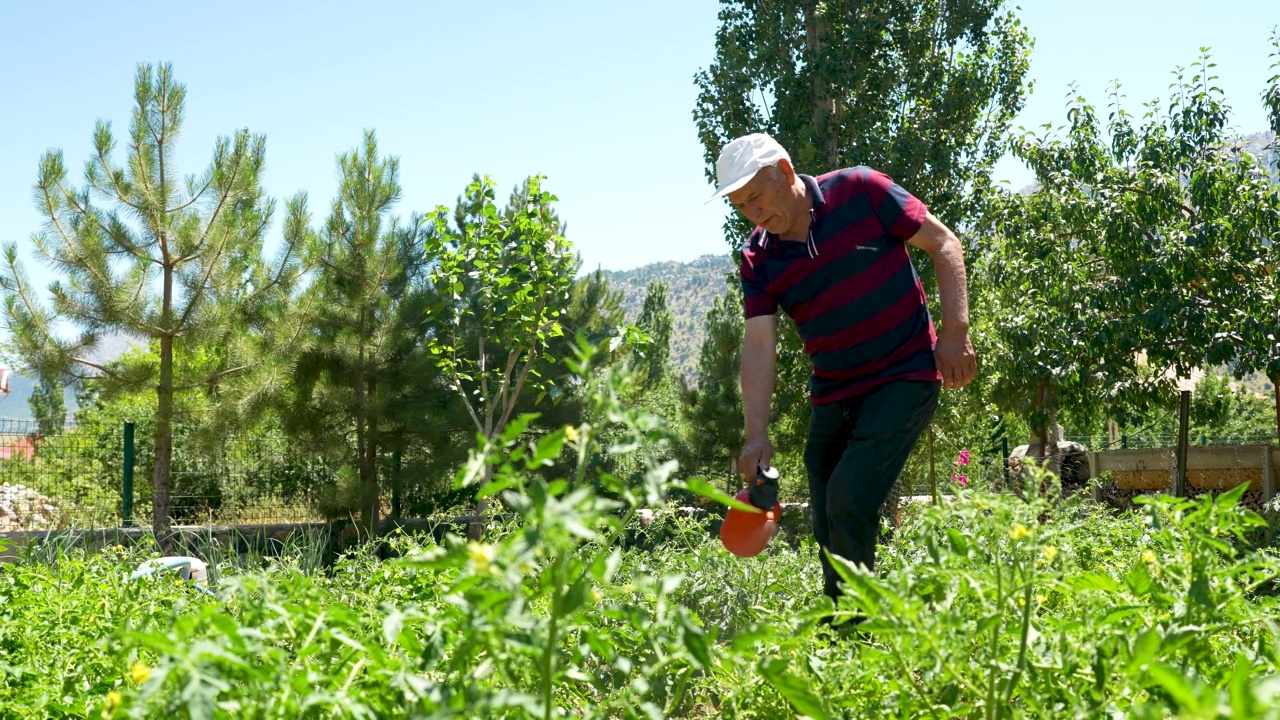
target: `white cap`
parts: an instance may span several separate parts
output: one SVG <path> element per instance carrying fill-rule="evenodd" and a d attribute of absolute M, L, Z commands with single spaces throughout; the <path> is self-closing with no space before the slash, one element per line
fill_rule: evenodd
<path fill-rule="evenodd" d="M 718 188 L 708 201 L 721 197 L 738 189 L 749 182 L 761 168 L 774 165 L 784 158 L 790 162 L 790 156 L 778 142 L 765 133 L 755 133 L 740 137 L 730 142 L 722 149 L 717 162 L 717 174 Z"/>

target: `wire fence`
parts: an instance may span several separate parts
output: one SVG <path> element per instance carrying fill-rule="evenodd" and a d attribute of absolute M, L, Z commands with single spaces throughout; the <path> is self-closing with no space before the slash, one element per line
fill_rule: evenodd
<path fill-rule="evenodd" d="M 939 432 L 935 437 L 934 459 L 930 464 L 921 446 L 917 448 L 915 467 L 909 465 L 896 491 L 902 495 L 929 495 L 932 491 L 934 477 L 940 491 L 946 493 L 955 484 L 977 485 L 997 489 L 1012 487 L 1025 462 L 1032 460 L 1046 465 L 1065 486 L 1080 485 L 1091 476 L 1086 453 L 1125 450 L 1162 450 L 1173 458 L 1178 440 L 1177 436 L 1154 433 L 1078 435 L 1063 436 L 1057 444 L 1050 443 L 1049 451 L 1041 457 L 1038 443 L 1026 443 L 1013 447 L 1007 438 L 998 438 L 985 446 L 963 447 Z M 1273 434 L 1223 433 L 1217 434 L 1197 433 L 1188 437 L 1189 449 L 1216 447 L 1239 448 L 1241 453 L 1252 458 L 1252 446 L 1277 444 L 1277 437 Z M 1168 471 L 1151 471 L 1152 478 L 1162 473 L 1170 486 L 1157 487 L 1154 480 L 1148 481 L 1152 486 L 1147 491 L 1173 490 Z M 1186 492 L 1193 495 L 1224 489 L 1188 485 Z M 1257 486 L 1261 480 L 1248 473 L 1235 473 Z M 1193 477 L 1212 473 L 1192 470 Z M 1218 477 L 1236 477 L 1230 473 L 1217 472 Z M 962 453 L 966 459 L 963 466 L 957 462 Z M 1210 482 L 1199 476 L 1199 482 Z"/>
<path fill-rule="evenodd" d="M 35 421 L 0 419 L 0 531 L 82 529 L 151 525 L 153 504 L 154 429 L 130 423 L 70 426 L 58 432 L 43 432 Z M 174 525 L 223 525 L 321 521 L 325 519 L 323 494 L 314 491 L 335 485 L 337 470 L 312 455 L 291 451 L 285 442 L 263 442 L 263 438 L 226 438 L 220 441 L 199 440 L 181 427 L 175 428 L 171 466 L 170 519 Z"/>
<path fill-rule="evenodd" d="M 152 522 L 152 474 L 154 470 L 154 427 L 124 423 L 70 426 L 54 433 L 43 431 L 35 420 L 0 419 L 0 532 L 150 526 Z M 343 497 L 343 470 L 317 453 L 298 449 L 282 436 L 204 438 L 177 426 L 174 433 L 171 474 L 171 523 L 180 526 L 258 525 L 311 522 L 346 516 L 341 508 L 350 506 L 350 496 Z M 956 483 L 1002 488 L 1019 468 L 1023 453 L 1037 458 L 1036 447 L 1011 448 L 1007 440 L 997 440 L 986 447 L 962 448 L 938 433 L 931 464 L 920 451 L 902 479 L 897 492 L 904 495 L 929 495 L 933 477 L 944 494 Z M 387 456 L 378 471 L 385 489 L 380 500 L 382 517 L 427 517 L 452 502 L 439 483 L 417 490 L 401 473 L 401 458 Z M 1152 433 L 1129 436 L 1070 436 L 1047 461 L 1067 481 L 1075 481 L 1088 473 L 1082 451 L 1154 448 L 1173 450 L 1177 438 Z M 1274 436 L 1201 435 L 1190 438 L 1191 446 L 1274 444 Z"/>

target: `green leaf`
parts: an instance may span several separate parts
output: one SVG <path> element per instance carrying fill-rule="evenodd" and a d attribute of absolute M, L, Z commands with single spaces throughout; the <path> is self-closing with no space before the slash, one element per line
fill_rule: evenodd
<path fill-rule="evenodd" d="M 757 667 L 759 673 L 797 712 L 815 720 L 831 720 L 832 716 L 827 711 L 820 698 L 813 692 L 808 683 L 802 678 L 789 672 L 788 664 L 780 658 L 771 658 L 760 663 Z"/>
<path fill-rule="evenodd" d="M 569 587 L 559 599 L 558 613 L 562 616 L 567 615 L 572 613 L 582 606 L 585 600 L 588 588 L 588 584 L 585 578 L 580 578 Z"/>
<path fill-rule="evenodd" d="M 1155 681 L 1159 685 L 1172 697 L 1178 710 L 1196 708 L 1199 704 L 1193 688 L 1181 671 L 1163 663 L 1152 664 L 1148 672 Z"/>
<path fill-rule="evenodd" d="M 532 458 L 527 462 L 530 468 L 540 465 L 550 466 L 553 460 L 557 459 L 561 454 L 566 438 L 566 431 L 562 428 L 545 435 L 539 439 Z"/>
<path fill-rule="evenodd" d="M 393 609 L 383 621 L 383 629 L 386 645 L 390 648 L 396 645 L 403 629 L 404 619 L 404 614 L 397 609 Z"/>
<path fill-rule="evenodd" d="M 338 628 L 330 628 L 329 632 L 330 636 L 347 646 L 361 653 L 367 653 L 368 649 L 364 644 L 351 637 L 342 630 Z"/>
<path fill-rule="evenodd" d="M 518 483 L 518 478 L 511 476 L 502 476 L 492 480 L 477 491 L 475 498 L 480 499 L 488 497 L 504 491 L 514 486 Z"/>
<path fill-rule="evenodd" d="M 529 424 L 540 417 L 540 413 L 524 413 L 510 420 L 507 426 L 503 429 L 502 436 L 503 440 L 507 443 L 513 442 L 517 438 L 526 430 Z"/>
<path fill-rule="evenodd" d="M 709 649 L 703 629 L 699 627 L 686 615 L 681 614 L 682 638 L 684 645 L 696 662 L 698 667 L 704 669 L 711 666 L 711 659 Z"/>
<path fill-rule="evenodd" d="M 1150 593 L 1156 588 L 1149 571 L 1145 564 L 1138 564 L 1126 575 L 1126 581 L 1127 585 L 1134 594 L 1140 596 L 1144 596 Z"/>
<path fill-rule="evenodd" d="M 683 488 L 696 494 L 732 508 L 745 511 L 758 513 L 762 511 L 754 506 L 736 499 L 717 489 L 704 479 L 694 477 L 683 482 Z"/>
<path fill-rule="evenodd" d="M 1228 683 L 1228 687 L 1233 715 L 1238 718 L 1258 717 L 1259 713 L 1255 712 L 1253 693 L 1250 683 L 1253 672 L 1251 665 L 1243 654 L 1237 654 L 1236 663 Z"/>
<path fill-rule="evenodd" d="M 1063 582 L 1074 590 L 1100 590 L 1106 592 L 1117 592 L 1120 588 L 1120 584 L 1111 577 L 1097 573 L 1089 572 L 1081 575 L 1065 578 Z"/>
<path fill-rule="evenodd" d="M 757 643 L 769 641 L 773 636 L 770 631 L 765 629 L 755 629 L 746 631 L 734 636 L 729 648 L 733 654 L 740 654 L 754 649 Z"/>
<path fill-rule="evenodd" d="M 1100 625 L 1113 625 L 1129 619 L 1137 615 L 1142 615 L 1146 610 L 1146 606 L 1129 606 L 1114 610 L 1102 618 L 1099 622 Z"/>
<path fill-rule="evenodd" d="M 622 562 L 622 553 L 620 548 L 614 547 L 601 551 L 594 559 L 591 565 L 592 576 L 600 583 L 610 583 Z"/>
<path fill-rule="evenodd" d="M 1157 656 L 1161 648 L 1162 638 L 1159 632 L 1154 629 L 1149 629 L 1141 633 L 1133 645 L 1131 665 L 1140 665 L 1146 663 Z"/>
<path fill-rule="evenodd" d="M 1223 509 L 1230 508 L 1238 505 L 1245 492 L 1249 489 L 1249 483 L 1242 483 L 1228 491 L 1220 494 L 1215 498 L 1214 503 L 1218 508 Z"/>

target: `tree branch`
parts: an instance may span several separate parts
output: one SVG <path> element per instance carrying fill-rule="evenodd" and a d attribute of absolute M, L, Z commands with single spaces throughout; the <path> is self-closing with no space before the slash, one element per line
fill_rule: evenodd
<path fill-rule="evenodd" d="M 450 370 L 453 383 L 455 388 L 463 400 L 464 405 L 473 421 L 476 425 L 477 429 L 486 434 L 486 439 L 488 439 L 488 434 L 483 422 L 481 421 L 473 407 L 462 385 L 455 366 L 451 366 Z"/>
<path fill-rule="evenodd" d="M 105 375 L 112 377 L 120 377 L 117 373 L 101 365 L 92 362 L 85 359 L 73 356 L 68 359 L 74 362 L 96 370 Z"/>
<path fill-rule="evenodd" d="M 209 262 L 207 257 L 205 262 L 206 270 L 193 289 L 193 294 L 188 299 L 187 304 L 179 320 L 175 325 L 174 329 L 184 327 L 198 303 L 202 298 L 209 279 L 217 265 L 216 261 L 220 259 L 228 244 L 232 229 L 228 227 L 213 258 L 216 262 Z M 194 254 L 186 257 L 195 257 Z"/>
<path fill-rule="evenodd" d="M 1198 216 L 1196 212 L 1183 203 L 1175 201 L 1175 203 L 1184 213 L 1188 215 L 1190 220 L 1193 222 L 1198 222 Z M 1134 186 L 1122 186 L 1118 189 L 1134 192 L 1151 198 L 1151 193 L 1141 188 Z"/>
<path fill-rule="evenodd" d="M 113 195 L 122 203 L 140 213 L 144 212 L 143 208 L 126 199 L 121 191 L 114 175 L 111 171 L 111 167 L 106 157 L 102 152 L 103 148 L 100 146 L 96 148 L 96 152 L 101 168 L 111 182 L 112 186 L 114 192 L 108 192 L 99 186 L 90 175 L 89 181 L 91 185 L 105 195 Z"/>
<path fill-rule="evenodd" d="M 501 421 L 504 426 L 514 410 L 521 391 L 529 373 L 536 362 L 537 356 L 537 347 L 529 349 L 528 358 L 517 381 L 504 410 Z"/>
<path fill-rule="evenodd" d="M 198 192 L 194 193 L 188 201 L 174 208 L 166 210 L 166 213 L 174 213 L 183 211 L 195 203 L 208 189 L 212 185 L 213 179 L 213 175 L 211 172 L 209 177 L 202 188 Z"/>
<path fill-rule="evenodd" d="M 175 388 L 175 391 L 193 389 L 198 387 L 215 385 L 218 381 L 224 377 L 249 369 L 249 366 L 241 366 L 221 371 L 214 374 L 202 381 L 181 386 Z"/>

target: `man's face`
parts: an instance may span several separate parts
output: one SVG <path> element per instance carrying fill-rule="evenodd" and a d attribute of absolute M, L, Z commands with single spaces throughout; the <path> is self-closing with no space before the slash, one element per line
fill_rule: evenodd
<path fill-rule="evenodd" d="M 774 234 L 781 234 L 793 225 L 791 188 L 783 168 L 777 166 L 762 168 L 747 184 L 735 191 L 728 194 L 729 200 L 746 219 Z"/>

